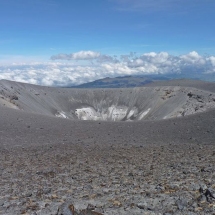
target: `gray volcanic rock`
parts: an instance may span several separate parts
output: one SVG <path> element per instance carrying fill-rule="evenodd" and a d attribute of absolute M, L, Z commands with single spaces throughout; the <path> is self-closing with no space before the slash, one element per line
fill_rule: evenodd
<path fill-rule="evenodd" d="M 160 86 L 158 87 L 165 86 L 172 86 L 185 87 L 189 87 L 196 88 L 202 90 L 213 92 L 215 92 L 215 83 L 213 82 L 207 82 L 198 80 L 184 79 L 172 79 L 174 80 L 162 81 L 154 82 L 146 84 L 146 86 L 151 87 L 155 87 Z"/>
<path fill-rule="evenodd" d="M 214 171 L 215 155 L 214 145 L 215 123 L 215 111 L 213 107 L 207 110 L 198 113 L 176 118 L 170 118 L 163 120 L 136 120 L 124 122 L 102 121 L 91 121 L 71 120 L 54 117 L 56 110 L 66 112 L 64 108 L 68 103 L 58 95 L 58 90 L 67 90 L 42 87 L 11 82 L 1 81 L 1 86 L 4 91 L 0 113 L 0 215 L 18 215 L 23 214 L 50 215 L 69 212 L 62 208 L 73 204 L 77 214 L 133 214 L 137 215 L 148 214 L 193 214 L 212 215 L 215 211 L 215 175 Z M 184 98 L 188 106 L 193 104 L 212 103 L 213 93 L 202 90 L 183 87 L 185 94 L 179 91 L 178 98 Z M 102 93 L 90 91 L 81 91 L 89 94 L 80 94 L 77 89 L 72 89 L 67 95 L 77 99 L 81 95 L 83 99 L 96 97 L 103 98 Z M 132 92 L 142 93 L 141 88 L 132 89 L 130 101 L 126 90 L 122 92 L 124 101 L 128 98 L 130 104 L 135 98 Z M 154 89 L 151 95 L 156 95 L 159 103 L 161 100 L 153 87 L 148 89 Z M 18 100 L 9 100 L 14 93 L 18 96 Z M 150 118 L 150 114 L 158 115 L 154 108 L 152 112 L 146 117 Z M 177 87 L 163 87 L 167 89 L 182 89 Z M 68 111 L 74 107 L 69 102 Z M 17 109 L 8 108 L 7 105 L 17 107 Z M 166 113 L 164 108 L 162 118 L 171 108 Z M 120 95 L 116 93 L 112 99 Z M 139 103 L 141 108 L 141 101 L 136 98 Z M 50 112 L 54 106 L 55 111 Z M 45 102 L 40 104 L 40 100 Z M 171 102 L 167 103 L 171 106 Z M 79 108 L 83 106 L 75 106 Z"/>

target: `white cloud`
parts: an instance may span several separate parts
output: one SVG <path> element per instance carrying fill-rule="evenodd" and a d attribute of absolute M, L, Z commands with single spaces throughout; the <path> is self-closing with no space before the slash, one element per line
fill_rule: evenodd
<path fill-rule="evenodd" d="M 98 52 L 90 51 L 82 51 L 78 52 L 69 54 L 63 54 L 63 53 L 51 56 L 51 60 L 77 60 L 75 61 L 84 60 L 97 60 L 95 61 L 101 63 L 106 62 L 113 62 L 117 63 L 119 61 L 116 58 L 109 55 L 107 55 L 103 54 L 103 55 Z"/>
<path fill-rule="evenodd" d="M 188 63 L 197 64 L 204 64 L 205 62 L 204 58 L 197 53 L 198 52 L 193 51 L 191 52 L 190 53 L 186 55 L 182 55 L 181 58 L 182 59 L 186 62 Z"/>
<path fill-rule="evenodd" d="M 61 54 L 55 55 L 50 58 L 53 60 L 91 60 L 96 59 L 100 57 L 100 53 L 91 51 L 82 51 L 78 52 L 70 54 Z"/>
<path fill-rule="evenodd" d="M 159 74 L 175 73 L 192 74 L 193 72 L 203 74 L 208 74 L 215 73 L 215 56 L 211 56 L 205 57 L 200 55 L 194 51 L 185 55 L 177 56 L 171 55 L 166 52 L 154 53 L 156 52 L 145 53 L 138 56 L 132 53 L 117 57 L 119 58 L 90 51 L 84 51 L 71 54 L 76 61 L 71 61 L 71 58 L 60 57 L 54 61 L 42 62 L 20 63 L 0 64 L 0 79 L 5 79 L 29 83 L 49 86 L 54 85 L 58 86 L 75 85 L 107 77 L 112 77 L 128 75 L 136 75 Z M 65 53 L 60 56 L 67 56 Z M 96 59 L 92 63 L 92 59 Z M 85 62 L 82 63 L 84 58 Z"/>
<path fill-rule="evenodd" d="M 215 56 L 212 56 L 207 59 L 211 62 L 211 63 L 214 68 L 215 66 Z"/>

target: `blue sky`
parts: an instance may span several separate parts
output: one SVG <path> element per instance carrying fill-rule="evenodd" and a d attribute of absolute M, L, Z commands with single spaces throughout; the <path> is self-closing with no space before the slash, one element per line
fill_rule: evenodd
<path fill-rule="evenodd" d="M 46 85 L 78 84 L 107 76 L 112 76 L 138 74 L 178 72 L 184 71 L 187 64 L 206 74 L 215 72 L 215 12 L 215 0 L 93 0 L 89 1 L 77 0 L 0 0 L 0 78 Z M 60 73 L 63 80 L 58 79 Z"/>

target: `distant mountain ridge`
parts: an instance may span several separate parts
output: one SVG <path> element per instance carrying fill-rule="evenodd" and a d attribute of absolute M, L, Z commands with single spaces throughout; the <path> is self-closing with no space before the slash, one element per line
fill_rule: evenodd
<path fill-rule="evenodd" d="M 71 86 L 71 88 L 124 88 L 139 87 L 153 82 L 158 81 L 170 80 L 170 78 L 162 76 L 125 76 L 121 77 L 117 77 L 113 78 L 108 77 L 101 79 L 96 80 L 92 82 L 85 83 L 77 86 Z"/>

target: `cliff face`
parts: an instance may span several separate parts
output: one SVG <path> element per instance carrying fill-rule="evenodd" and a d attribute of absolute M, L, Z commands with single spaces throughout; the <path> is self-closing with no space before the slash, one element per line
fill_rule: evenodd
<path fill-rule="evenodd" d="M 0 83 L 0 105 L 25 111 L 35 113 L 51 116 L 66 118 L 74 120 L 91 120 L 114 121 L 128 121 L 151 120 L 157 120 L 183 116 L 205 111 L 215 107 L 215 93 L 194 88 L 178 86 L 162 86 L 146 87 L 127 89 L 77 89 L 55 88 L 38 86 L 1 80 Z"/>

